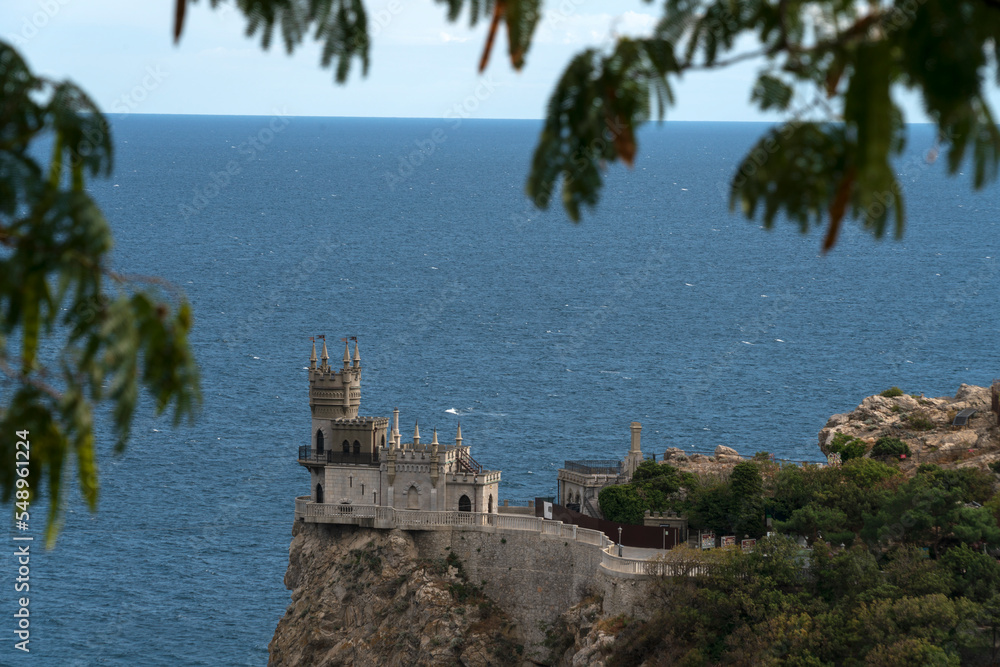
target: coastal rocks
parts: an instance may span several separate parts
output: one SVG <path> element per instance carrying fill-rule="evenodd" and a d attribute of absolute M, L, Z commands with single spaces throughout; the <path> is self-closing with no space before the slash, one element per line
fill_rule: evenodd
<path fill-rule="evenodd" d="M 866 457 L 871 456 L 871 448 L 880 437 L 887 436 L 902 439 L 909 447 L 911 453 L 897 462 L 904 472 L 913 470 L 922 463 L 946 465 L 985 467 L 1000 458 L 1000 431 L 997 427 L 997 416 L 991 412 L 989 388 L 962 384 L 954 397 L 929 398 L 924 396 L 903 395 L 892 397 L 877 395 L 867 397 L 852 412 L 832 415 L 818 435 L 818 443 L 823 454 L 829 454 L 831 445 L 838 434 L 861 440 L 867 449 Z M 978 410 L 965 427 L 952 426 L 955 415 L 966 407 Z"/>
<path fill-rule="evenodd" d="M 704 476 L 717 477 L 727 475 L 735 465 L 745 460 L 735 449 L 722 445 L 718 445 L 711 456 L 700 453 L 685 453 L 682 449 L 673 447 L 666 450 L 663 455 L 662 462 L 673 466 L 682 471 Z"/>
<path fill-rule="evenodd" d="M 688 461 L 688 457 L 682 449 L 673 447 L 666 450 L 663 456 L 663 460 L 672 464 L 682 463 Z"/>
<path fill-rule="evenodd" d="M 714 450 L 715 458 L 720 462 L 738 462 L 742 461 L 742 458 L 736 450 L 726 446 L 718 445 Z"/>

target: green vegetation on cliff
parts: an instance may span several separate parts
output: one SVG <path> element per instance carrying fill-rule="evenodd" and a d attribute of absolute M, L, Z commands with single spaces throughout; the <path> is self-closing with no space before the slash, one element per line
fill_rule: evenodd
<path fill-rule="evenodd" d="M 718 532 L 760 534 L 765 515 L 772 515 L 774 536 L 759 540 L 754 552 L 674 550 L 669 557 L 705 562 L 699 576 L 662 578 L 651 587 L 657 610 L 647 619 L 624 624 L 611 651 L 608 665 L 917 665 L 991 664 L 1000 619 L 999 502 L 995 474 L 974 468 L 948 469 L 924 464 L 908 479 L 893 465 L 860 457 L 837 467 L 780 466 L 760 456 L 735 467 L 727 480 L 694 484 L 671 495 L 667 504 L 692 516 L 692 528 L 712 528 Z M 781 532 L 807 537 L 813 548 L 806 551 Z"/>

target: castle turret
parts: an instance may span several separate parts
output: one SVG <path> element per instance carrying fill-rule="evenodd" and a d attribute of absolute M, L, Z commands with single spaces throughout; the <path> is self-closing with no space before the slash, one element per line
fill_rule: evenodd
<path fill-rule="evenodd" d="M 358 342 L 355 340 L 355 347 L 353 359 L 353 368 L 360 368 L 360 358 Z"/>
<path fill-rule="evenodd" d="M 314 368 L 315 350 L 310 361 L 309 379 L 310 387 L 310 405 L 314 419 L 352 419 L 357 417 L 360 405 L 360 365 L 353 368 L 348 367 L 349 362 L 345 361 L 344 371 L 334 371 L 329 364 L 329 355 L 324 335 L 323 339 L 321 361 L 319 368 Z"/>
<path fill-rule="evenodd" d="M 415 449 L 420 443 L 419 424 L 418 420 L 415 424 L 415 429 L 413 439 L 413 443 Z"/>
<path fill-rule="evenodd" d="M 310 360 L 310 369 L 315 370 L 317 366 L 317 357 L 315 341 L 315 336 L 310 340 L 312 340 L 312 348 Z"/>
<path fill-rule="evenodd" d="M 641 423 L 633 421 L 630 425 L 631 436 L 630 449 L 625 461 L 625 466 L 626 472 L 630 475 L 636 470 L 643 460 L 640 443 L 641 435 Z"/>
<path fill-rule="evenodd" d="M 343 364 L 344 370 L 348 368 L 350 364 L 349 343 L 345 339 L 345 347 L 343 359 Z"/>
<path fill-rule="evenodd" d="M 463 439 L 462 437 L 461 426 L 460 421 L 457 428 L 456 443 L 456 447 L 461 447 Z"/>

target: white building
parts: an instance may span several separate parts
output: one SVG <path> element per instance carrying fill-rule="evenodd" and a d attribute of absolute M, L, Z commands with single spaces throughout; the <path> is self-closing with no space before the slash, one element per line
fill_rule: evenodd
<path fill-rule="evenodd" d="M 337 370 L 330 367 L 325 338 L 318 367 L 314 341 L 309 369 L 309 396 L 312 415 L 311 445 L 299 448 L 298 462 L 310 472 L 312 502 L 345 505 L 371 505 L 404 509 L 437 511 L 442 510 L 497 513 L 500 472 L 485 470 L 471 457 L 469 447 L 463 444 L 460 423 L 454 444 L 439 444 L 436 430 L 431 443 L 421 443 L 419 427 L 415 426 L 412 442 L 402 443 L 399 427 L 399 410 L 395 409 L 391 433 L 387 417 L 359 417 L 361 365 L 357 342 L 352 359 L 346 340 L 342 368 Z"/>

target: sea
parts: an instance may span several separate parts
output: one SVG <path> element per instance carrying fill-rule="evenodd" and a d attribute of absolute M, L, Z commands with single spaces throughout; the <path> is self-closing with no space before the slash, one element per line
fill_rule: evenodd
<path fill-rule="evenodd" d="M 112 268 L 125 274 L 163 277 L 193 303 L 192 344 L 200 366 L 203 403 L 195 423 L 176 427 L 144 402 L 125 453 L 114 455 L 106 418 L 99 420 L 100 501 L 96 514 L 86 510 L 69 476 L 62 529 L 55 549 L 42 548 L 44 506 L 33 508 L 30 571 L 30 655 L 15 650 L 12 588 L 18 567 L 8 545 L 0 570 L 0 665 L 265 665 L 269 640 L 291 597 L 284 585 L 295 497 L 309 493 L 308 473 L 296 463 L 297 448 L 311 437 L 306 375 L 312 338 L 325 335 L 333 366 L 341 365 L 344 338 L 357 337 L 363 368 L 361 414 L 387 417 L 398 406 L 405 440 L 419 420 L 422 437 L 451 441 L 459 423 L 474 458 L 487 468 L 503 470 L 500 497 L 518 501 L 555 494 L 556 470 L 567 460 L 620 459 L 628 450 L 630 421 L 642 422 L 642 451 L 659 459 L 669 446 L 709 454 L 718 444 L 795 461 L 819 461 L 817 434 L 832 414 L 850 411 L 866 396 L 893 386 L 928 396 L 953 395 L 961 383 L 985 385 L 1000 375 L 997 354 L 1000 196 L 996 184 L 974 193 L 970 166 L 949 178 L 944 159 L 932 161 L 936 140 L 931 126 L 910 125 L 907 153 L 895 165 L 906 196 L 906 235 L 877 240 L 855 223 L 846 223 L 833 252 L 821 253 L 822 228 L 805 233 L 781 219 L 770 230 L 729 211 L 728 183 L 742 157 L 769 126 L 756 123 L 668 122 L 643 128 L 635 167 L 609 166 L 599 206 L 571 224 L 555 198 L 549 211 L 535 210 L 523 190 L 541 121 L 124 115 L 112 118 L 116 151 L 113 177 L 89 184 L 115 232 Z"/>

